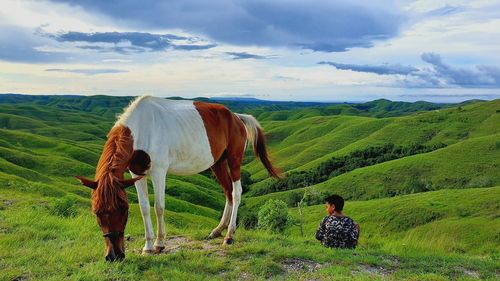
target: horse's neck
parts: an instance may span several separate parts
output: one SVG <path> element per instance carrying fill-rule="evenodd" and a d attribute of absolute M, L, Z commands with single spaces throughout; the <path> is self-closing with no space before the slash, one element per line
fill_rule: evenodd
<path fill-rule="evenodd" d="M 130 129 L 123 126 L 116 126 L 110 131 L 98 164 L 96 170 L 96 177 L 110 176 L 114 176 L 119 179 L 123 179 L 123 174 L 126 168 L 133 150 L 133 141 Z"/>

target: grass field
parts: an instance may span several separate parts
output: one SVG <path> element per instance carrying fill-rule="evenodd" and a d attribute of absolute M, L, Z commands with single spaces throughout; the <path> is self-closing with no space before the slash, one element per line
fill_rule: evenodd
<path fill-rule="evenodd" d="M 144 256 L 139 253 L 144 243 L 142 221 L 137 205 L 132 205 L 126 233 L 128 240 L 126 244 L 127 256 L 125 262 L 112 264 L 104 262 L 104 242 L 86 201 L 74 217 L 62 217 L 53 213 L 53 202 L 51 198 L 35 196 L 9 190 L 2 193 L 0 200 L 0 265 L 2 269 L 2 280 L 59 280 L 63 279 L 86 280 L 188 279 L 193 280 L 261 279 L 296 280 L 316 279 L 335 280 L 449 280 L 498 279 L 499 269 L 500 239 L 497 231 L 500 227 L 499 210 L 500 187 L 457 190 L 445 190 L 377 200 L 347 202 L 346 212 L 361 224 L 362 233 L 359 247 L 354 251 L 325 249 L 314 240 L 314 231 L 325 210 L 322 205 L 306 207 L 304 219 L 305 236 L 301 237 L 298 226 L 290 226 L 284 234 L 275 234 L 254 230 L 238 229 L 234 246 L 221 246 L 222 239 L 203 240 L 217 221 L 207 213 L 200 215 L 168 211 L 166 217 L 169 240 L 166 253 L 152 256 Z M 291 214 L 297 218 L 297 210 L 291 209 Z"/>
<path fill-rule="evenodd" d="M 217 225 L 224 203 L 223 193 L 212 177 L 206 174 L 187 177 L 168 177 L 165 219 L 169 238 L 166 254 L 141 256 L 144 232 L 134 188 L 127 190 L 131 206 L 127 229 L 126 256 L 125 262 L 109 264 L 104 261 L 104 240 L 90 210 L 90 192 L 72 177 L 77 174 L 92 177 L 104 140 L 116 114 L 131 99 L 105 97 L 79 98 L 7 96 L 0 104 L 0 280 L 265 280 L 498 280 L 500 276 L 500 113 L 500 100 L 485 102 L 478 101 L 454 106 L 423 103 L 393 103 L 383 100 L 364 105 L 345 105 L 305 106 L 293 104 L 241 104 L 230 102 L 230 106 L 258 116 L 268 136 L 269 148 L 276 164 L 286 172 L 310 170 L 333 157 L 339 157 L 370 146 L 388 143 L 404 146 L 415 144 L 445 144 L 442 148 L 353 170 L 306 188 L 252 196 L 252 190 L 264 188 L 270 181 L 260 165 L 249 154 L 244 169 L 250 172 L 252 183 L 243 199 L 241 216 L 255 215 L 261 205 L 271 198 L 279 198 L 290 204 L 289 212 L 294 222 L 279 234 L 239 226 L 233 246 L 221 246 L 222 239 L 204 240 L 211 229 Z M 322 204 L 305 207 L 302 218 L 304 237 L 299 228 L 300 216 L 295 204 L 305 193 L 320 199 L 326 194 L 339 193 L 349 199 L 345 208 L 347 214 L 361 224 L 360 246 L 354 251 L 324 249 L 314 238 L 315 229 L 326 212 Z"/>

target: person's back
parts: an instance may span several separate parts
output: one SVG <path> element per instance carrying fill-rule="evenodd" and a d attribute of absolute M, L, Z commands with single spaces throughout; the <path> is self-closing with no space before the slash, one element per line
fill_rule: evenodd
<path fill-rule="evenodd" d="M 354 222 L 350 217 L 346 216 L 342 213 L 344 202 L 343 198 L 337 195 L 332 195 L 326 199 L 326 206 L 329 216 L 326 216 L 320 224 L 316 234 L 316 239 L 321 241 L 322 244 L 327 247 L 338 248 L 355 248 L 359 237 L 359 225 Z"/>

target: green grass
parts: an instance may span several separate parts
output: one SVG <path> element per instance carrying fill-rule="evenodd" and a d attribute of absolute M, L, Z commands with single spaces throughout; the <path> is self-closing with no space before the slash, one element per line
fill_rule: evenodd
<path fill-rule="evenodd" d="M 236 236 L 236 244 L 229 247 L 220 245 L 223 239 L 208 241 L 202 239 L 218 221 L 186 213 L 166 212 L 167 234 L 171 237 L 182 235 L 185 240 L 171 245 L 179 248 L 170 253 L 152 256 L 141 256 L 140 251 L 143 245 L 142 219 L 136 204 L 132 204 L 126 234 L 129 238 L 126 244 L 127 256 L 125 262 L 110 264 L 103 259 L 104 243 L 98 227 L 88 206 L 79 207 L 75 217 L 60 217 L 51 212 L 52 200 L 14 191 L 3 192 L 0 199 L 0 252 L 1 280 L 26 279 L 62 280 L 159 279 L 220 280 L 237 279 L 243 276 L 252 279 L 302 280 L 306 279 L 335 280 L 446 280 L 450 279 L 473 280 L 475 275 L 483 279 L 496 280 L 499 268 L 497 230 L 500 223 L 498 216 L 499 187 L 482 189 L 448 190 L 377 200 L 350 202 L 346 205 L 346 212 L 361 224 L 362 232 L 359 247 L 354 251 L 324 249 L 312 236 L 324 212 L 324 206 L 309 206 L 305 212 L 305 238 L 301 238 L 297 226 L 290 226 L 285 235 L 238 229 Z M 401 230 L 400 226 L 420 215 L 434 212 L 439 214 L 439 218 L 428 220 L 416 220 L 418 224 Z M 290 269 L 289 263 L 299 264 L 298 271 Z M 292 216 L 298 212 L 293 208 Z M 474 200 L 462 201 L 469 198 Z"/>
<path fill-rule="evenodd" d="M 476 102 L 455 107 L 423 103 L 394 103 L 383 100 L 365 104 L 307 106 L 296 104 L 245 104 L 226 102 L 233 108 L 255 114 L 265 127 L 271 153 L 284 171 L 307 170 L 332 157 L 346 155 L 355 150 L 390 142 L 396 145 L 446 143 L 447 147 L 428 153 L 415 155 L 354 170 L 308 188 L 311 195 L 319 198 L 333 192 L 342 194 L 348 199 L 345 212 L 361 224 L 362 233 L 359 247 L 354 251 L 324 249 L 314 238 L 314 232 L 324 213 L 323 205 L 308 206 L 304 211 L 304 238 L 297 225 L 290 225 L 282 235 L 238 227 L 234 246 L 222 247 L 222 239 L 206 241 L 205 237 L 218 223 L 224 204 L 224 194 L 214 179 L 206 174 L 184 177 L 170 176 L 167 181 L 166 211 L 165 218 L 172 253 L 142 257 L 144 231 L 134 187 L 127 190 L 131 208 L 126 234 L 127 257 L 123 263 L 104 263 L 104 241 L 90 207 L 90 190 L 80 185 L 73 177 L 76 173 L 92 178 L 107 132 L 118 114 L 131 98 L 112 97 L 0 96 L 0 280 L 241 280 L 354 280 L 495 280 L 499 278 L 500 180 L 499 168 L 500 134 L 500 101 Z M 271 197 L 291 202 L 302 197 L 305 188 L 256 197 L 245 196 L 240 210 L 242 214 L 257 214 L 260 205 Z M 245 167 L 255 182 L 250 189 L 265 185 L 269 180 L 261 164 L 248 157 Z M 298 210 L 292 207 L 290 214 L 298 221 Z M 150 202 L 154 203 L 152 186 L 149 182 Z M 420 192 L 423 186 L 430 192 Z M 427 112 L 422 109 L 440 109 Z M 65 215 L 68 207 L 72 214 Z"/>

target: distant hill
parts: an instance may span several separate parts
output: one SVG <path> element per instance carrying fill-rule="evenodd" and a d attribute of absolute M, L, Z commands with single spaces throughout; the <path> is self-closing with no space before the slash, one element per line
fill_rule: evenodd
<path fill-rule="evenodd" d="M 454 104 L 439 104 L 421 101 L 413 103 L 407 102 L 395 102 L 384 99 L 377 100 L 365 103 L 334 103 L 279 101 L 272 101 L 243 97 L 217 97 L 207 98 L 199 97 L 191 100 L 219 103 L 223 104 L 235 112 L 252 114 L 260 120 L 293 120 L 315 116 L 346 115 L 379 117 L 400 116 L 414 113 L 420 111 L 432 110 L 454 106 Z M 101 95 L 91 96 L 67 95 L 33 95 L 11 94 L 0 94 L 0 104 L 8 104 L 43 105 L 59 109 L 83 111 L 98 114 L 103 117 L 112 118 L 126 107 L 134 97 L 128 96 L 105 96 Z M 181 100 L 186 99 L 181 97 L 167 97 L 168 99 Z M 464 105 L 481 101 L 475 100 L 466 102 L 458 105 Z"/>

